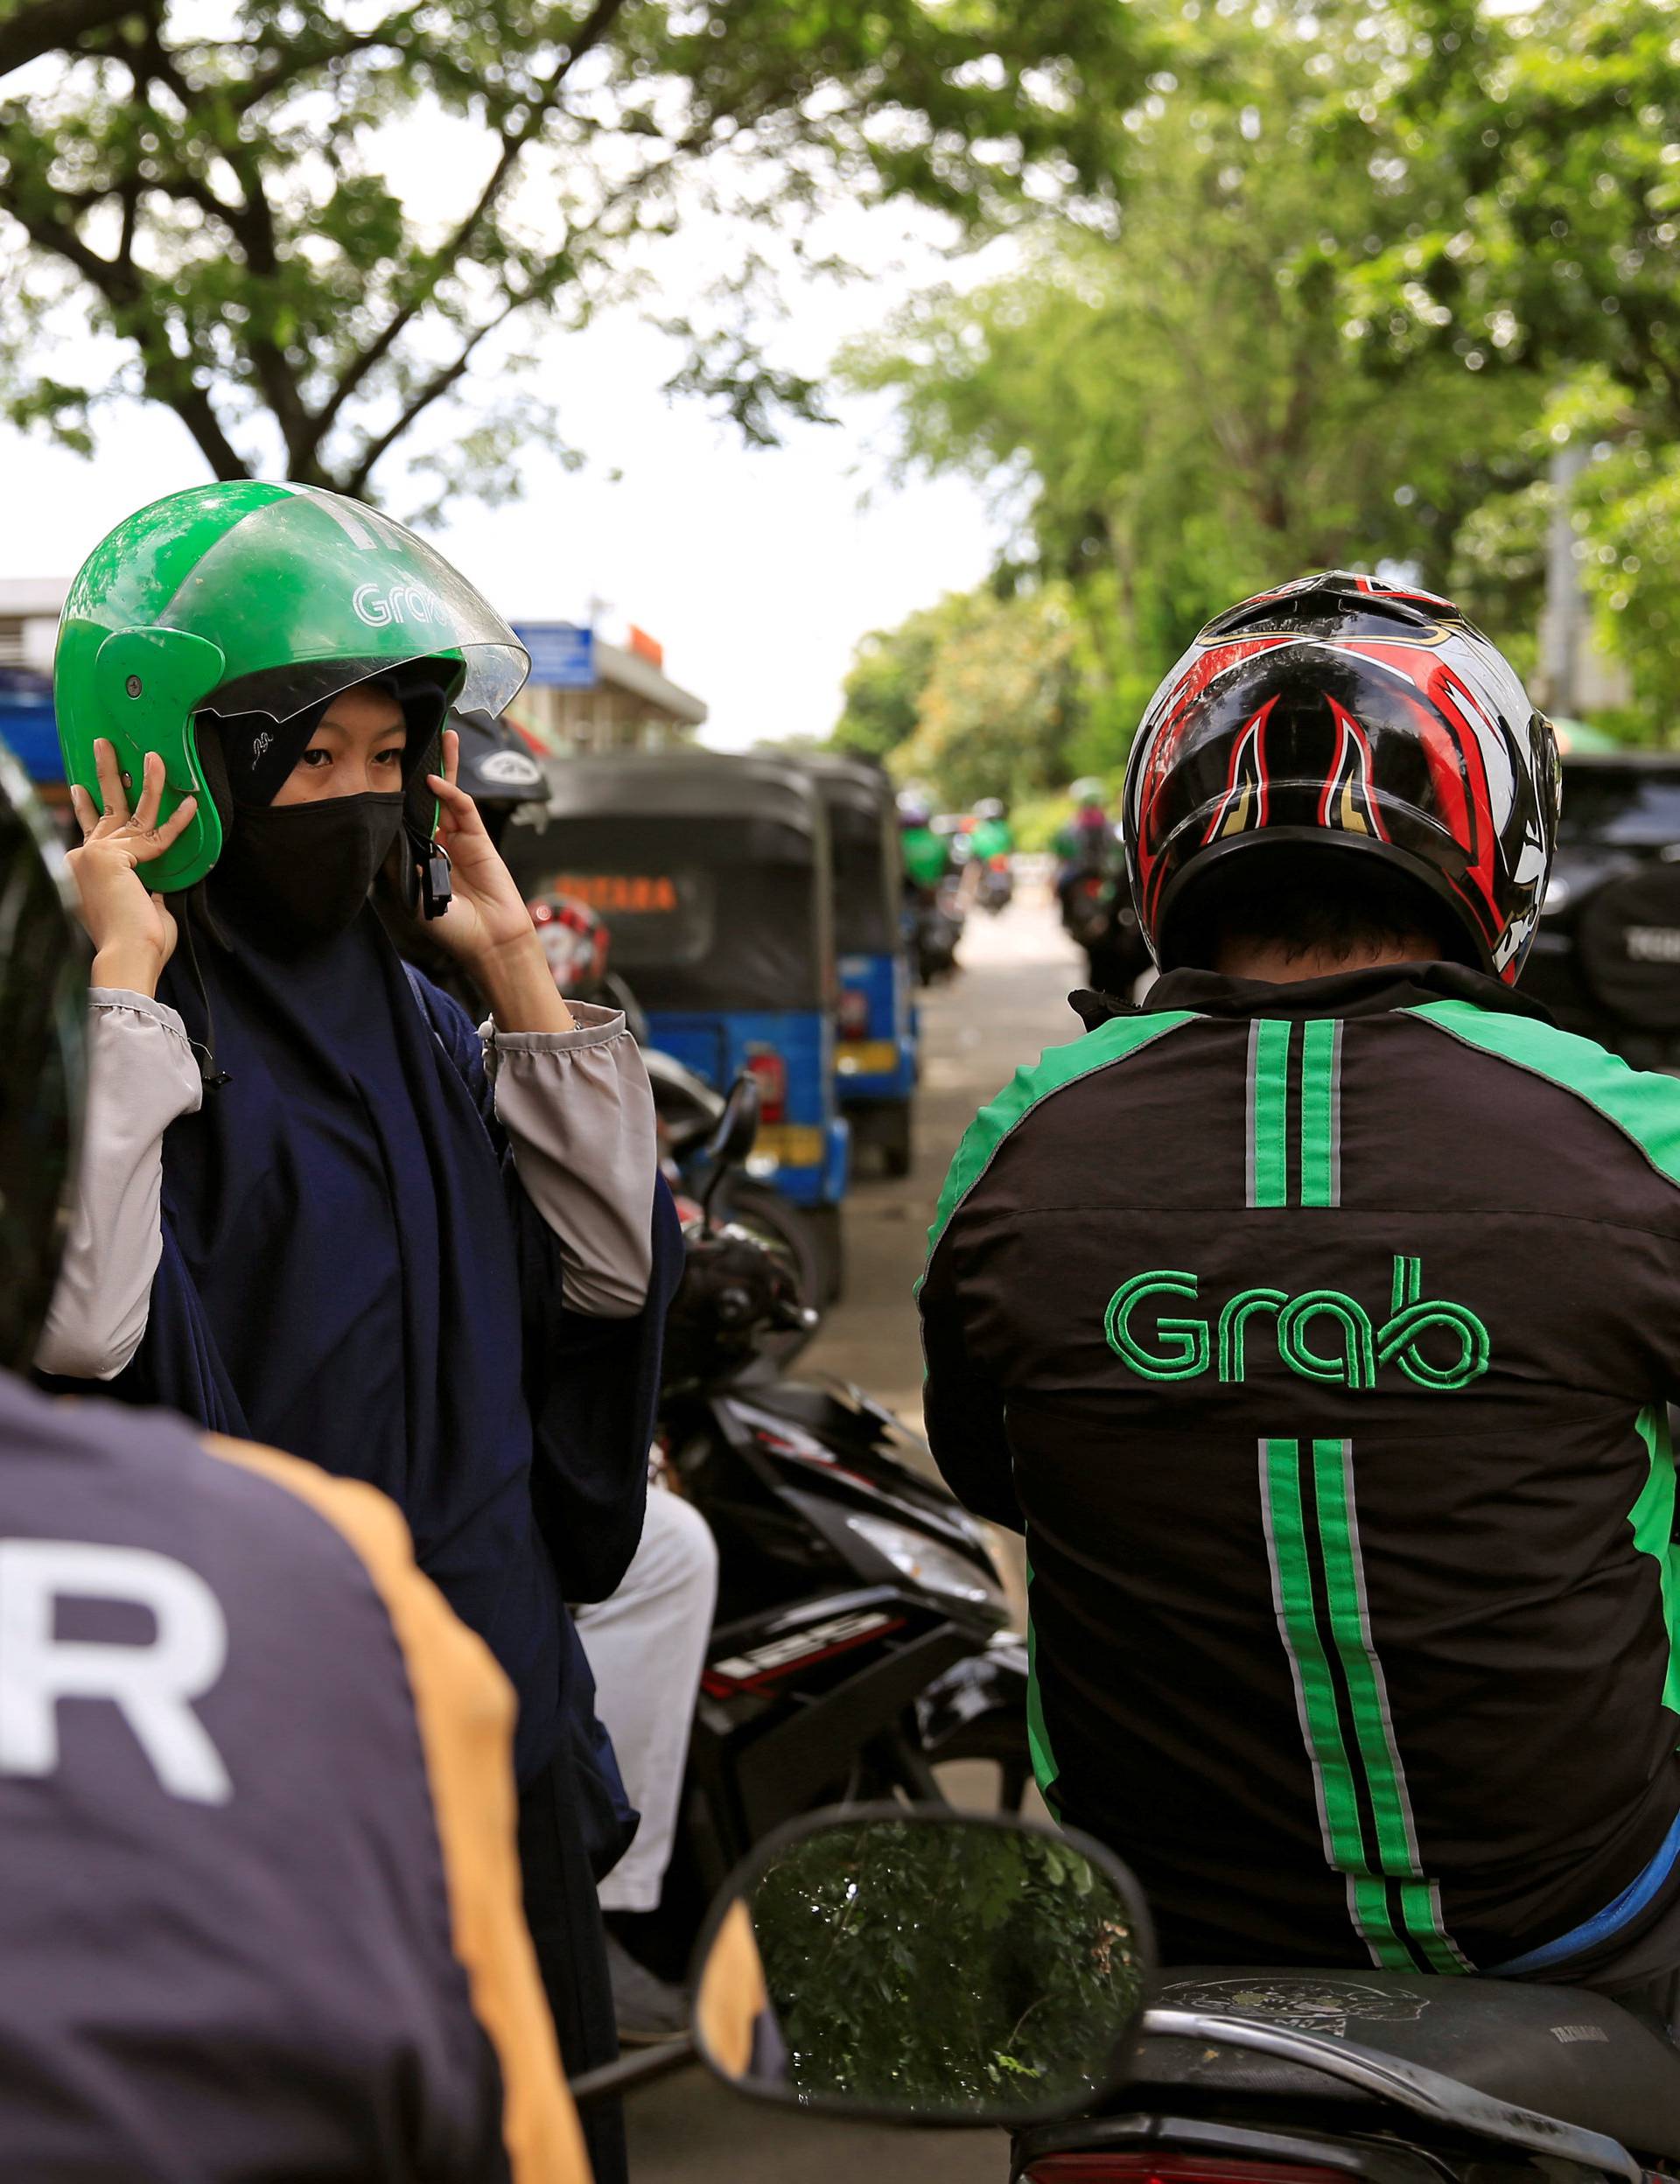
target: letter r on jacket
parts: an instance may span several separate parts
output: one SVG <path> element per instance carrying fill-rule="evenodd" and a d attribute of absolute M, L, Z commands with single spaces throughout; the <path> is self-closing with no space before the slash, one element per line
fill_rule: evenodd
<path fill-rule="evenodd" d="M 12 1538 L 0 1541 L 0 1774 L 46 1776 L 59 1766 L 58 1704 L 66 1698 L 101 1699 L 116 1706 L 164 1788 L 177 1798 L 221 1804 L 233 1796 L 228 1768 L 191 1703 L 215 1684 L 226 1661 L 228 1640 L 225 1617 L 214 1592 L 197 1572 L 171 1558 L 144 1549 L 74 1542 Z M 136 1644 L 62 1640 L 56 1635 L 57 1604 L 62 1599 L 121 1602 L 150 1610 L 157 1629 L 151 1642 Z"/>

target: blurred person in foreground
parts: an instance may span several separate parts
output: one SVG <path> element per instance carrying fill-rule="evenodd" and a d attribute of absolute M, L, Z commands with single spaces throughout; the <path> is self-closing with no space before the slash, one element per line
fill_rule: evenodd
<path fill-rule="evenodd" d="M 586 2166 L 521 1907 L 511 1762 L 512 1692 L 490 1657 L 415 1568 L 403 1525 L 385 1497 L 271 1451 L 200 1432 L 167 1413 L 50 1400 L 23 1381 L 57 1277 L 81 1102 L 86 970 L 63 861 L 12 764 L 0 752 L 0 2135 L 9 2174 L 163 2180 L 458 2180 L 458 2184 L 588 2184 Z"/>
<path fill-rule="evenodd" d="M 1560 797 L 1555 739 L 1502 654 L 1444 598 L 1334 572 L 1246 601 L 1208 625 L 1158 690 L 1134 744 L 1125 791 L 1125 842 L 1138 914 L 1163 974 L 1144 1006 L 1076 994 L 1087 1034 L 1025 1069 L 970 1130 L 945 1187 L 921 1294 L 929 1438 L 946 1480 L 973 1509 L 1027 1534 L 1036 1663 L 1031 1740 L 1038 1778 L 1056 1812 L 1121 1852 L 1148 1889 L 1168 1963 L 1376 1967 L 1579 1983 L 1680 2015 L 1680 1601 L 1667 1403 L 1680 1394 L 1680 1088 L 1553 1028 L 1516 984 L 1548 884 Z"/>
<path fill-rule="evenodd" d="M 528 664 L 507 624 L 442 556 L 373 509 L 312 488 L 242 481 L 177 493 L 122 523 L 88 558 L 66 601 L 54 696 L 83 841 L 69 858 L 94 948 L 88 1138 L 66 1266 L 38 1354 L 42 1368 L 133 1402 L 164 1402 L 212 1429 L 258 1439 L 386 1490 L 408 1519 L 420 1565 L 491 1649 L 516 1690 L 521 1857 L 528 1913 L 569 2069 L 587 2069 L 616 2052 L 595 1883 L 634 1826 L 591 1704 L 588 1670 L 564 1604 L 611 1593 L 639 1539 L 664 1310 L 682 1261 L 675 1214 L 657 1170 L 651 1096 L 638 1051 L 615 1012 L 569 1008 L 556 990 L 527 909 L 457 772 L 448 710 L 500 711 Z M 373 878 L 398 845 L 428 929 L 486 1000 L 483 1026 L 398 956 L 368 900 Z M 594 2110 L 587 2125 L 599 2184 L 623 2174 L 614 2116 Z"/>

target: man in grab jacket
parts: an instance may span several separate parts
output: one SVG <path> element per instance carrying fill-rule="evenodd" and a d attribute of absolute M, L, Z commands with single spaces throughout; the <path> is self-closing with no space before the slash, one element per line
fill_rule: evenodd
<path fill-rule="evenodd" d="M 1051 1805 L 1130 1859 L 1154 1903 L 1167 1961 L 1525 1975 L 1680 2001 L 1680 1592 L 1666 1401 L 1680 1393 L 1680 1088 L 1553 1028 L 1515 985 L 1546 891 L 1560 796 L 1554 736 L 1499 653 L 1445 599 L 1334 572 L 1242 603 L 1204 629 L 1152 700 L 1132 752 L 1124 808 L 1131 886 L 1161 976 L 1143 1007 L 1077 995 L 1088 1033 L 1024 1069 L 970 1129 L 944 1190 L 922 1291 L 928 1432 L 942 1473 L 971 1508 L 1027 1534 L 1033 1640 L 1032 1751 Z"/>

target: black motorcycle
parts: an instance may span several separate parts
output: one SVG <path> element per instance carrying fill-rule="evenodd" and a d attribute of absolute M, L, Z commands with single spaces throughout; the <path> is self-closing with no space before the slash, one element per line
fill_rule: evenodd
<path fill-rule="evenodd" d="M 593 2075 L 580 2093 L 621 2090 L 701 2057 L 726 2084 L 792 2109 L 903 2123 L 1004 2126 L 1014 2134 L 1011 2184 L 1680 2184 L 1680 2052 L 1658 2031 L 1607 1998 L 1564 1987 L 1372 1970 L 1160 1970 L 1136 1878 L 1096 1842 L 990 1816 L 878 1807 L 797 1823 L 754 1851 L 715 1908 L 696 1960 L 693 2034 Z"/>
<path fill-rule="evenodd" d="M 1122 999 L 1130 998 L 1139 979 L 1152 970 L 1152 962 L 1124 873 L 1109 881 L 1100 915 L 1092 919 L 1081 942 L 1087 952 L 1092 985 L 1098 990 Z"/>
<path fill-rule="evenodd" d="M 780 1258 L 793 1277 L 802 1318 L 765 1332 L 762 1355 L 784 1368 L 808 1342 L 830 1296 L 830 1273 L 822 1245 L 802 1208 L 780 1192 L 732 1167 L 719 1172 L 718 1208 L 730 1222 Z M 643 1051 L 654 1097 L 662 1164 L 680 1205 L 691 1205 L 710 1169 L 709 1146 L 723 1117 L 725 1102 L 705 1081 L 668 1055 L 651 1046 Z"/>
<path fill-rule="evenodd" d="M 906 898 L 906 933 L 919 984 L 928 985 L 953 973 L 956 967 L 956 948 L 962 932 L 963 920 L 953 882 L 949 880 L 936 890 L 918 889 Z"/>
<path fill-rule="evenodd" d="M 995 917 L 1008 907 L 1013 898 L 1014 887 L 1012 860 L 1005 854 L 988 858 L 979 872 L 975 898 L 980 908 Z"/>
<path fill-rule="evenodd" d="M 668 1324 L 659 1444 L 665 1479 L 704 1514 L 720 1548 L 720 1595 L 696 1714 L 677 1845 L 661 1912 L 633 1936 L 638 1951 L 671 1977 L 680 1971 L 706 1901 L 748 1848 L 788 1819 L 825 1804 L 892 1797 L 938 1801 L 947 1763 L 984 1762 L 999 1806 L 1018 1809 L 1027 1791 L 1026 1656 L 985 1531 L 937 1481 L 924 1443 L 857 1388 L 782 1381 L 766 1360 L 766 1348 L 808 1323 L 787 1261 L 741 1226 L 694 1208 L 688 1227 L 689 1266 Z M 737 1087 L 715 1144 L 710 1191 L 721 1194 L 751 1148 L 752 1088 Z"/>
<path fill-rule="evenodd" d="M 1680 2163 L 1680 2054 L 1659 2032 L 1606 1997 L 1564 1987 L 1372 1970 L 1272 1971 L 1228 1967 L 1164 1972 L 1130 2056 L 1128 2080 L 1099 2115 L 1049 2124 L 1018 2138 L 1011 2184 L 1664 2184 Z"/>

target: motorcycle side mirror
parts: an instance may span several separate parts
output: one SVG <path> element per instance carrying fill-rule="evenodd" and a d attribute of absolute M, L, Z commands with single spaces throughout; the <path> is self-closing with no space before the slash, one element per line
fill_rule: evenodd
<path fill-rule="evenodd" d="M 755 2098 L 802 2109 L 916 2124 L 1026 2126 L 1086 2110 L 1121 2083 L 1156 1966 L 1149 1914 L 1137 1883 L 1121 1863 L 1091 1840 L 1004 1816 L 898 1805 L 832 1811 L 802 1820 L 757 1846 L 716 1904 L 696 1963 L 694 2045 L 702 2061 L 728 2085 Z"/>
<path fill-rule="evenodd" d="M 732 1084 L 716 1130 L 704 1152 L 710 1171 L 702 1200 L 704 1215 L 710 1225 L 712 1201 L 725 1176 L 746 1164 L 753 1149 L 760 1127 L 760 1097 L 757 1080 L 745 1070 Z"/>

